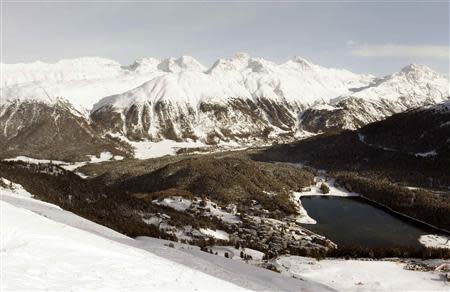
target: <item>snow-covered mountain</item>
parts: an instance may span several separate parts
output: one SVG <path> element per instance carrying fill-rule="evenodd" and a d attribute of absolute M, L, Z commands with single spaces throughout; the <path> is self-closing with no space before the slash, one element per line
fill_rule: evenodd
<path fill-rule="evenodd" d="M 84 58 L 60 61 L 53 64 L 38 62 L 27 64 L 3 64 L 2 99 L 0 103 L 0 127 L 6 140 L 19 137 L 34 127 L 31 122 L 21 121 L 26 116 L 33 116 L 32 106 L 29 111 L 20 104 L 37 104 L 58 110 L 58 117 L 75 113 L 96 137 L 119 136 L 132 141 L 150 140 L 157 141 L 168 139 L 179 141 L 194 140 L 209 144 L 225 142 L 242 143 L 265 143 L 277 140 L 291 140 L 307 132 L 317 132 L 345 128 L 353 129 L 410 108 L 439 102 L 449 98 L 449 80 L 425 66 L 411 65 L 394 74 L 381 78 L 368 75 L 355 74 L 346 70 L 324 68 L 297 56 L 281 65 L 240 53 L 229 59 L 219 59 L 208 69 L 192 57 L 186 56 L 161 60 L 150 58 L 139 59 L 129 66 L 122 66 L 115 61 L 99 58 Z M 66 131 L 52 122 L 50 126 L 53 132 Z M 71 110 L 62 112 L 60 105 L 62 100 Z M 13 119 L 19 131 L 9 131 Z"/>
<path fill-rule="evenodd" d="M 395 113 L 403 112 L 408 109 L 428 105 L 439 103 L 449 99 L 449 82 L 448 78 L 435 72 L 426 66 L 412 64 L 405 67 L 399 72 L 380 78 L 375 78 L 370 85 L 363 87 L 350 89 L 351 94 L 341 96 L 332 100 L 329 104 L 319 104 L 309 109 L 303 114 L 301 119 L 304 127 L 311 131 L 334 129 L 355 129 L 372 122 L 381 120 Z"/>
<path fill-rule="evenodd" d="M 300 135 L 300 127 L 297 114 L 318 101 L 327 101 L 340 95 L 350 93 L 349 88 L 367 86 L 374 77 L 354 74 L 345 70 L 328 69 L 312 64 L 305 60 L 297 57 L 283 64 L 279 65 L 260 58 L 253 58 L 246 54 L 240 53 L 230 59 L 220 59 L 211 68 L 206 71 L 191 58 L 183 57 L 172 63 L 176 69 L 166 70 L 167 74 L 159 75 L 140 86 L 124 93 L 107 97 L 98 102 L 92 110 L 91 117 L 98 129 L 103 132 L 115 132 L 134 140 L 143 139 L 158 140 L 167 139 L 180 140 L 191 139 L 213 144 L 222 141 L 236 140 L 240 142 L 269 141 L 280 137 L 289 138 Z M 166 68 L 166 61 L 157 66 Z"/>
<path fill-rule="evenodd" d="M 63 60 L 52 64 L 37 62 L 26 64 L 2 64 L 3 68 L 2 94 L 3 102 L 17 99 L 24 100 L 43 101 L 47 103 L 53 102 L 59 97 L 63 97 L 73 104 L 80 111 L 88 110 L 102 97 L 126 91 L 138 86 L 151 78 L 150 74 L 159 70 L 155 67 L 161 62 L 154 59 L 140 59 L 130 66 L 124 67 L 112 60 L 94 57 L 86 57 L 84 58 Z"/>

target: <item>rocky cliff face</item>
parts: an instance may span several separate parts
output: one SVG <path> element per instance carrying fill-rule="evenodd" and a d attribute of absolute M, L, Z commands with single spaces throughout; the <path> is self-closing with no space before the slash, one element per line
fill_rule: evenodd
<path fill-rule="evenodd" d="M 90 113 L 94 127 L 100 132 L 106 133 L 110 132 L 119 133 L 131 140 L 147 139 L 153 141 L 168 139 L 179 141 L 188 139 L 199 140 L 208 144 L 216 144 L 222 141 L 227 142 L 233 141 L 245 143 L 258 142 L 265 142 L 278 139 L 292 139 L 298 131 L 297 115 L 298 109 L 287 103 L 279 103 L 266 99 L 252 100 L 235 98 L 237 99 L 229 99 L 224 103 L 202 102 L 197 105 L 174 103 L 168 101 L 146 102 L 142 104 L 134 104 L 120 111 L 111 106 L 103 107 Z"/>

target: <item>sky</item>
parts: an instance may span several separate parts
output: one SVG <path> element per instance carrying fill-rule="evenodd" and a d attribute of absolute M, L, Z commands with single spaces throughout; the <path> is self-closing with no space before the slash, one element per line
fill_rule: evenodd
<path fill-rule="evenodd" d="M 231 57 L 237 52 L 246 52 L 255 57 L 261 57 L 281 64 L 294 56 L 300 56 L 322 66 L 348 69 L 355 72 L 382 75 L 392 73 L 411 63 L 425 64 L 442 73 L 449 75 L 449 1 L 424 2 L 370 1 L 360 2 L 335 2 L 325 1 L 294 2 L 290 1 L 190 2 L 82 2 L 55 1 L 39 2 L 2 2 L 2 63 L 11 63 L 36 61 L 55 62 L 61 59 L 88 56 L 98 56 L 113 59 L 126 66 L 141 57 L 165 58 L 172 56 L 190 55 L 209 67 L 219 58 Z"/>

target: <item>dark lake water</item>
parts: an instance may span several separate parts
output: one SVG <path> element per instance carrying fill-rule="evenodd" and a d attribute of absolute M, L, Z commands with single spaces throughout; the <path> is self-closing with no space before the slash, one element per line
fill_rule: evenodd
<path fill-rule="evenodd" d="M 320 196 L 313 196 L 309 197 L 303 197 L 301 200 L 310 217 L 316 220 L 318 224 L 304 224 L 307 229 L 327 237 L 339 245 L 357 245 L 367 247 L 407 246 L 418 247 L 422 246 L 417 239 L 422 235 L 437 233 L 432 228 L 398 216 L 373 205 L 361 198 L 324 197 Z"/>

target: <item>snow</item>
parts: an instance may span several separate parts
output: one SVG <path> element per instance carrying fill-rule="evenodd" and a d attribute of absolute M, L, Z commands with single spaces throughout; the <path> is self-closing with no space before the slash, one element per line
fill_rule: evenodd
<path fill-rule="evenodd" d="M 321 176 L 317 176 L 319 177 L 315 177 L 315 185 L 311 186 L 308 190 L 301 192 L 292 192 L 292 200 L 296 205 L 299 213 L 296 220 L 298 223 L 305 224 L 315 224 L 318 222 L 309 216 L 306 210 L 301 203 L 301 198 L 307 196 L 325 196 L 348 197 L 352 197 L 359 196 L 357 193 L 349 192 L 345 189 L 336 187 L 334 181 L 336 180 L 329 178 L 328 180 Z M 324 194 L 320 189 L 323 182 L 328 185 L 330 190 L 328 194 Z"/>
<path fill-rule="evenodd" d="M 19 184 L 13 183 L 13 182 L 6 179 L 0 177 L 0 182 L 1 182 L 7 186 L 8 186 L 8 193 L 12 194 L 23 199 L 28 199 L 33 198 L 33 195 L 28 192 Z M 0 189 L 4 190 L 3 189 L 3 186 L 2 188 L 0 184 Z M 4 195 L 3 192 L 2 195 Z"/>
<path fill-rule="evenodd" d="M 117 138 L 131 145 L 134 149 L 134 158 L 143 160 L 145 159 L 156 158 L 161 157 L 167 155 L 176 155 L 177 150 L 184 148 L 201 148 L 208 147 L 207 145 L 199 141 L 195 141 L 188 139 L 186 141 L 180 142 L 175 141 L 167 139 L 156 142 L 148 141 L 131 141 L 126 137 L 120 134 L 111 132 L 107 134 L 112 137 Z M 115 156 L 116 161 L 120 159 Z"/>
<path fill-rule="evenodd" d="M 314 105 L 313 104 L 312 109 L 316 110 L 320 110 L 333 111 L 337 109 L 337 108 L 329 104 L 321 103 L 319 103 Z"/>
<path fill-rule="evenodd" d="M 369 144 L 371 143 L 366 142 L 366 136 L 359 132 L 358 133 L 358 137 L 359 141 L 368 146 L 379 149 L 387 151 L 393 151 L 398 152 L 399 150 L 392 148 L 382 146 L 374 144 Z"/>
<path fill-rule="evenodd" d="M 0 202 L 2 210 L 2 235 L 3 271 L 2 275 L 3 285 L 2 289 L 9 290 L 69 290 L 161 290 L 174 289 L 209 291 L 211 285 L 227 290 L 246 290 L 237 286 L 162 258 L 137 248 L 133 248 L 45 218 L 29 211 L 17 208 L 7 203 Z"/>
<path fill-rule="evenodd" d="M 90 163 L 98 163 L 106 161 L 113 159 L 113 157 L 112 153 L 108 152 L 103 152 L 101 153 L 100 153 L 99 157 L 96 157 L 95 155 L 91 155 L 87 156 L 90 158 Z M 123 160 L 123 157 L 122 158 Z"/>
<path fill-rule="evenodd" d="M 188 199 L 178 196 L 173 196 L 157 200 L 153 200 L 152 203 L 158 205 L 166 206 L 174 209 L 178 211 L 185 211 L 189 209 L 194 209 L 199 208 L 200 201 L 203 201 L 205 203 L 204 207 L 201 207 L 204 216 L 213 216 L 227 223 L 241 223 L 240 218 L 234 213 L 228 212 L 216 204 L 211 201 L 207 199 L 203 200 L 199 198 L 195 198 L 194 203 L 192 200 Z"/>
<path fill-rule="evenodd" d="M 445 248 L 450 249 L 450 237 L 442 235 L 428 234 L 430 235 L 424 235 L 420 236 L 419 241 L 419 242 L 427 247 L 441 248 Z"/>
<path fill-rule="evenodd" d="M 206 70 L 206 67 L 205 67 L 199 62 L 197 60 L 190 56 L 182 56 L 178 58 L 177 59 L 172 57 L 164 60 L 159 64 L 158 64 L 157 68 L 163 71 L 168 72 L 194 71 L 202 72 Z"/>
<path fill-rule="evenodd" d="M 165 206 L 170 207 L 178 211 L 185 211 L 191 207 L 192 203 L 192 201 L 178 196 L 173 196 L 175 197 L 165 198 L 161 200 L 153 200 L 152 202 L 153 204 Z"/>
<path fill-rule="evenodd" d="M 253 249 L 247 248 L 239 248 L 239 249 L 233 246 L 219 246 L 215 245 L 217 246 L 213 246 L 209 249 L 211 249 L 215 255 L 216 252 L 218 256 L 223 257 L 225 256 L 225 252 L 226 254 L 227 252 L 230 259 L 243 261 L 244 260 L 240 256 L 241 251 L 248 255 L 252 256 L 252 259 L 255 263 L 262 260 L 264 256 L 264 253 Z"/>
<path fill-rule="evenodd" d="M 447 99 L 449 92 L 449 80 L 425 66 L 411 65 L 396 73 L 379 79 L 369 75 L 355 74 L 347 70 L 321 67 L 297 56 L 281 65 L 243 53 L 238 53 L 233 58 L 219 59 L 209 70 L 189 55 L 161 60 L 153 58 L 140 58 L 129 66 L 121 66 L 116 61 L 100 58 L 83 58 L 61 61 L 54 64 L 39 62 L 27 64 L 3 64 L 5 80 L 1 85 L 2 97 L 0 104 L 27 101 L 53 103 L 61 99 L 67 100 L 81 113 L 100 111 L 111 111 L 120 113 L 124 127 L 119 131 L 121 135 L 127 135 L 128 127 L 143 134 L 140 138 L 151 137 L 152 142 L 162 138 L 161 129 L 169 119 L 178 138 L 183 130 L 190 127 L 200 141 L 207 141 L 208 133 L 216 132 L 220 135 L 221 129 L 225 128 L 235 135 L 260 130 L 259 126 L 246 114 L 239 111 L 231 111 L 224 121 L 202 111 L 200 106 L 204 102 L 227 107 L 236 99 L 258 103 L 262 99 L 267 99 L 287 108 L 291 116 L 298 117 L 298 113 L 310 107 L 319 110 L 335 111 L 338 101 L 355 98 L 365 101 L 363 110 L 356 107 L 352 117 L 345 121 L 344 129 L 356 129 L 355 119 L 368 123 L 381 119 L 395 112 L 403 111 L 409 108 L 440 102 Z M 138 157 L 149 158 L 174 153 L 170 145 L 148 144 L 144 141 L 134 145 Z M 129 108 L 138 109 L 138 121 L 125 121 Z M 295 136 L 306 134 L 294 126 Z M 272 135 L 277 135 L 281 128 L 275 125 Z M 162 104 L 167 111 L 162 114 L 157 105 Z M 264 123 L 272 123 L 268 116 Z"/>
<path fill-rule="evenodd" d="M 266 98 L 279 101 L 287 101 L 294 104 L 311 104 L 319 100 L 328 100 L 350 92 L 348 88 L 367 85 L 372 81 L 373 77 L 365 75 L 357 75 L 345 70 L 329 69 L 314 65 L 300 58 L 295 58 L 281 65 L 259 58 L 255 58 L 241 53 L 230 59 L 220 59 L 209 69 L 205 71 L 203 66 L 193 59 L 185 57 L 166 59 L 156 67 L 164 73 L 155 75 L 140 86 L 123 93 L 107 97 L 101 100 L 93 107 L 93 111 L 110 106 L 119 110 L 128 108 L 134 105 L 148 103 L 153 105 L 162 100 L 176 104 L 189 103 L 195 110 L 202 101 L 212 100 L 216 103 L 225 103 L 232 98 L 243 98 L 247 99 Z"/>
<path fill-rule="evenodd" d="M 200 232 L 208 236 L 212 237 L 216 239 L 224 240 L 228 241 L 229 239 L 229 234 L 226 232 L 222 230 L 214 230 L 207 228 L 199 228 Z"/>
<path fill-rule="evenodd" d="M 135 240 L 52 205 L 25 196 L 19 196 L 8 189 L 0 189 L 2 256 L 2 283 L 1 290 L 61 290 L 84 291 L 100 290 L 109 291 L 129 291 L 182 290 L 211 291 L 211 286 L 216 290 L 237 291 L 247 289 L 255 291 L 331 291 L 326 286 L 307 281 L 301 281 L 246 264 L 240 261 L 234 261 L 200 251 L 198 247 L 172 242 L 175 248 L 167 247 L 171 242 L 154 238 L 140 237 Z"/>
<path fill-rule="evenodd" d="M 234 214 L 230 213 L 226 211 L 222 210 L 222 208 L 216 206 L 216 204 L 213 205 L 211 201 L 206 201 L 206 204 L 205 209 L 208 210 L 211 215 L 216 217 L 227 223 L 232 223 L 230 224 L 236 223 L 240 223 L 242 222 L 239 217 Z"/>
<path fill-rule="evenodd" d="M 438 273 L 404 270 L 405 264 L 396 262 L 386 261 L 343 260 L 337 259 L 328 259 L 319 261 L 309 258 L 294 256 L 283 256 L 275 261 L 279 268 L 285 273 L 291 274 L 295 277 L 307 280 L 313 280 L 332 287 L 340 291 L 449 291 L 450 286 Z"/>
<path fill-rule="evenodd" d="M 179 142 L 172 140 L 163 140 L 158 142 L 142 141 L 138 142 L 130 141 L 129 142 L 134 148 L 135 153 L 134 157 L 137 159 L 146 159 L 159 157 L 167 155 L 175 155 L 177 150 L 183 148 L 188 148 L 205 147 L 205 144 L 198 141 L 197 142 L 189 141 L 183 142 Z"/>
<path fill-rule="evenodd" d="M 436 156 L 437 154 L 438 153 L 434 150 L 433 150 L 431 151 L 430 151 L 422 153 L 415 153 L 415 156 L 421 157 L 425 157 Z"/>
<path fill-rule="evenodd" d="M 112 160 L 122 160 L 125 158 L 121 156 L 114 156 L 109 152 L 102 152 L 98 157 L 94 155 L 86 155 L 91 161 L 75 162 L 69 162 L 54 160 L 42 159 L 38 159 L 32 158 L 25 156 L 19 156 L 12 158 L 4 159 L 4 161 L 20 161 L 25 162 L 31 164 L 37 164 L 41 163 L 45 164 L 52 163 L 59 166 L 64 169 L 69 171 L 73 171 L 78 168 L 91 163 L 99 163 Z M 87 176 L 79 172 L 74 172 L 78 175 L 83 178 L 87 178 Z"/>
<path fill-rule="evenodd" d="M 20 161 L 32 164 L 47 163 L 48 163 L 52 162 L 53 164 L 60 165 L 65 164 L 66 162 L 54 160 L 40 159 L 31 158 L 26 156 L 18 156 L 14 158 L 3 159 L 6 161 Z"/>
<path fill-rule="evenodd" d="M 371 291 L 375 290 L 392 291 L 416 290 L 421 291 L 448 291 L 449 286 L 438 272 L 423 272 L 404 270 L 405 263 L 387 261 L 375 261 L 328 259 L 319 261 L 311 258 L 292 256 L 283 256 L 277 259 L 275 263 L 282 274 L 276 273 L 246 264 L 238 257 L 241 250 L 230 246 L 213 246 L 213 251 L 218 252 L 218 256 L 200 251 L 198 247 L 172 242 L 174 248 L 168 247 L 169 241 L 145 237 L 139 237 L 135 240 L 61 209 L 57 206 L 36 200 L 19 185 L 13 183 L 14 190 L 0 188 L 1 198 L 0 204 L 2 221 L 1 231 L 2 247 L 2 290 L 105 290 L 109 291 L 128 290 L 196 290 L 201 291 L 215 289 L 237 291 L 244 288 L 260 291 L 323 291 L 330 287 L 342 291 Z M 248 262 L 262 260 L 263 253 L 246 248 L 242 251 L 254 258 Z M 226 251 L 232 259 L 227 259 L 223 256 Z M 2 179 L 8 186 L 9 181 Z"/>
<path fill-rule="evenodd" d="M 139 63 L 136 68 L 123 67 L 115 61 L 96 57 L 87 57 L 75 59 L 66 59 L 52 64 L 41 62 L 13 64 L 2 64 L 3 77 L 1 87 L 3 101 L 12 101 L 16 99 L 23 101 L 31 100 L 47 103 L 54 103 L 58 97 L 63 97 L 71 102 L 78 110 L 91 109 L 93 104 L 103 97 L 129 90 L 140 85 L 151 78 L 151 74 L 163 74 L 155 68 L 152 70 L 151 66 L 146 62 Z"/>
<path fill-rule="evenodd" d="M 372 76 L 355 74 L 345 70 L 323 68 L 298 57 L 279 65 L 263 59 L 252 57 L 243 52 L 229 59 L 220 59 L 208 70 L 191 56 L 172 57 L 161 61 L 154 58 L 140 58 L 129 66 L 122 66 L 115 61 L 96 57 L 89 57 L 63 60 L 52 64 L 41 62 L 13 64 L 3 64 L 4 78 L 1 87 L 5 101 L 20 100 L 37 100 L 45 102 L 52 102 L 58 97 L 66 98 L 79 109 L 91 109 L 102 97 L 113 96 L 132 90 L 134 95 L 144 91 L 150 101 L 163 99 L 197 101 L 210 98 L 216 99 L 265 97 L 307 104 L 322 99 L 328 99 L 348 93 L 350 88 L 368 85 L 373 80 Z M 116 98 L 109 98 L 108 103 L 112 103 L 119 107 L 124 103 Z M 138 100 L 132 98 L 127 102 L 130 104 Z M 124 94 L 126 100 L 131 94 Z"/>
<path fill-rule="evenodd" d="M 433 100 L 435 104 L 446 100 L 449 94 L 449 81 L 446 76 L 438 74 L 427 66 L 412 64 L 403 68 L 401 71 L 377 80 L 375 80 L 374 84 L 350 95 L 354 97 L 377 101 L 383 100 L 392 101 L 398 100 L 402 97 L 410 97 L 407 102 L 415 104 L 420 101 Z"/>

